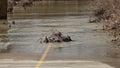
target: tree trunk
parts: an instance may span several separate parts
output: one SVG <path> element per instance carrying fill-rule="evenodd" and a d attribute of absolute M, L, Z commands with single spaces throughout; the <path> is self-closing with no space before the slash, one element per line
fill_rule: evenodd
<path fill-rule="evenodd" d="M 7 19 L 7 0 L 1 0 L 0 3 L 0 19 Z"/>

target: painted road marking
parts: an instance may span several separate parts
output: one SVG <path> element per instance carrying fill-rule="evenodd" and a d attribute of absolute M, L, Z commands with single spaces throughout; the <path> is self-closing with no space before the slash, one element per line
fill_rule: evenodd
<path fill-rule="evenodd" d="M 47 55 L 52 44 L 53 43 L 49 43 L 45 51 L 40 59 L 36 65 L 36 67 L 34 68 L 40 68 L 41 65 L 44 61 Z"/>

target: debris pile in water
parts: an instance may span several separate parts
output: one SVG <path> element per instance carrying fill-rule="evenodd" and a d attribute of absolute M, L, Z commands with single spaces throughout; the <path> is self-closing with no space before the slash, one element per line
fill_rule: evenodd
<path fill-rule="evenodd" d="M 52 34 L 52 35 L 48 37 L 46 36 L 43 41 L 44 43 L 48 43 L 61 42 L 68 42 L 72 41 L 71 37 L 69 35 L 65 36 L 60 32 L 56 32 Z"/>

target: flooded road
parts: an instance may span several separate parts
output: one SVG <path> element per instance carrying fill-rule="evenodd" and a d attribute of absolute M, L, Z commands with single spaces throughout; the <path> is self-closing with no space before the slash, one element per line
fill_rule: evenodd
<path fill-rule="evenodd" d="M 9 24 L 6 24 L 5 30 L 0 30 L 0 42 L 9 43 L 10 45 L 10 49 L 6 52 L 0 53 L 0 64 L 0 68 L 34 68 L 38 61 L 43 55 L 43 54 L 48 46 L 49 45 L 44 43 L 40 44 L 40 38 L 44 38 L 46 36 L 50 35 L 54 32 L 59 31 L 63 33 L 63 35 L 70 35 L 73 41 L 65 43 L 66 42 L 60 43 L 52 43 L 51 47 L 45 59 L 45 62 L 41 68 L 84 68 L 84 67 L 85 66 L 89 66 L 85 68 L 120 68 L 120 47 L 115 44 L 111 42 L 111 37 L 108 36 L 105 31 L 101 30 L 101 26 L 100 23 L 88 23 L 89 19 L 89 15 L 92 13 L 90 7 L 91 9 L 90 4 L 92 0 L 80 0 L 72 1 L 74 0 L 69 1 L 65 0 L 66 1 L 51 1 L 47 2 L 43 1 L 39 0 L 41 1 L 37 1 L 33 2 L 33 6 L 29 7 L 28 8 L 27 6 L 25 11 L 24 8 L 20 6 L 15 6 L 14 9 L 13 14 L 8 14 L 8 20 Z M 0 28 L 5 28 L 0 23 Z M 12 20 L 13 21 L 17 22 L 14 24 L 12 24 Z M 1 67 L 2 66 L 3 66 L 6 65 L 6 67 Z"/>
<path fill-rule="evenodd" d="M 9 53 L 1 53 L 0 59 L 4 59 L 6 58 L 10 59 L 23 60 L 38 60 L 42 55 L 47 46 L 47 44 L 43 43 L 41 45 L 40 40 L 40 38 L 44 38 L 46 36 L 50 35 L 54 32 L 56 31 L 60 31 L 65 35 L 69 35 L 71 36 L 73 40 L 72 42 L 62 43 L 53 43 L 51 48 L 50 49 L 48 54 L 46 60 L 94 60 L 101 61 L 111 64 L 109 65 L 117 66 L 120 64 L 118 63 L 120 59 L 119 60 L 120 56 L 119 50 L 120 49 L 115 47 L 117 46 L 110 42 L 110 40 L 104 31 L 103 32 L 99 26 L 99 23 L 88 23 L 89 17 L 90 16 L 63 16 L 61 17 L 53 17 L 38 19 L 22 19 L 14 20 L 17 23 L 15 25 L 11 25 L 11 27 L 8 31 L 8 37 L 9 41 L 12 45 L 10 50 Z M 10 20 L 9 19 L 10 24 L 13 20 Z"/>
<path fill-rule="evenodd" d="M 96 27 L 99 25 L 93 24 L 88 24 L 88 17 L 86 16 L 75 16 L 71 17 L 73 16 L 69 17 L 63 17 L 44 19 L 37 19 L 28 20 L 30 19 L 22 20 L 16 20 L 15 19 L 16 23 L 15 25 L 12 25 L 12 27 L 8 32 L 9 38 L 11 43 L 12 41 L 13 45 L 13 46 L 11 50 L 12 53 L 16 52 L 17 53 L 22 53 L 33 54 L 40 55 L 42 52 L 42 48 L 43 50 L 46 45 L 47 44 L 41 44 L 40 42 L 40 38 L 44 38 L 44 37 L 49 35 L 56 31 L 60 31 L 64 34 L 66 35 L 70 35 L 74 41 L 67 43 L 57 43 L 53 44 L 52 49 L 51 49 L 49 54 L 54 55 L 52 54 L 56 54 L 62 56 L 64 55 L 78 57 L 105 57 L 109 56 L 107 54 L 109 51 L 110 46 L 113 46 L 111 45 L 110 44 L 108 39 L 107 41 L 105 35 L 104 31 L 103 31 Z M 97 28 L 94 28 L 95 27 Z"/>
<path fill-rule="evenodd" d="M 100 43 L 102 43 L 98 41 L 96 42 L 93 41 L 93 44 L 89 38 L 97 39 L 95 38 L 97 37 L 93 37 L 96 33 L 95 34 L 96 28 L 92 29 L 90 29 L 90 26 L 86 26 L 88 20 L 85 17 L 84 19 L 79 17 L 64 17 L 60 18 L 54 18 L 48 19 L 28 20 L 16 20 L 16 25 L 12 25 L 12 28 L 10 29 L 8 35 L 9 33 L 10 42 L 12 42 L 14 44 L 11 50 L 12 53 L 16 52 L 17 53 L 22 53 L 33 54 L 40 55 L 42 52 L 42 48 L 44 51 L 44 46 L 45 48 L 46 44 L 41 44 L 39 39 L 51 34 L 56 31 L 61 31 L 63 34 L 67 35 L 67 34 L 71 36 L 74 41 L 69 43 L 59 43 L 53 44 L 52 48 L 50 52 L 54 54 L 55 53 L 61 55 L 69 55 L 67 56 L 74 54 L 72 55 L 76 56 L 80 55 L 82 52 L 86 53 L 89 52 L 94 49 L 88 49 L 90 47 L 94 48 L 92 47 L 97 46 L 94 44 Z M 87 51 L 85 50 L 87 52 L 82 51 L 84 50 L 83 48 L 88 46 Z M 86 56 L 88 55 L 88 57 L 93 55 L 88 53 L 89 54 L 83 54 Z M 60 49 L 59 48 L 63 49 L 63 52 L 58 50 Z M 102 51 L 102 54 L 99 55 L 103 56 L 104 55 Z M 57 50 L 59 51 L 53 51 L 53 49 Z M 89 45 L 89 41 L 91 44 L 93 45 Z M 68 52 L 69 53 L 63 54 L 66 52 Z M 95 33 L 93 36 L 93 32 Z M 71 51 L 73 51 L 73 53 L 70 52 Z M 97 54 L 99 53 L 95 53 L 95 55 Z M 83 50 L 81 50 L 82 47 Z M 92 33 L 92 38 L 91 36 Z M 71 53 L 70 55 L 69 52 Z M 100 34 L 102 34 L 101 32 Z M 79 45 L 79 49 L 78 47 Z M 101 45 L 100 47 L 102 47 Z M 80 22 L 81 21 L 83 22 Z M 85 45 L 82 45 L 83 44 Z M 65 49 L 65 52 L 64 51 Z"/>

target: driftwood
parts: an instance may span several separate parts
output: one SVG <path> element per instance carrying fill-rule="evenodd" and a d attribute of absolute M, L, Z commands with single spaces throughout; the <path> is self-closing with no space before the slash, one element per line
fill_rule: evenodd
<path fill-rule="evenodd" d="M 61 32 L 56 32 L 52 34 L 52 35 L 48 37 L 46 36 L 43 41 L 40 42 L 48 43 L 61 42 L 68 42 L 72 41 L 71 37 L 69 35 L 65 36 L 63 36 Z"/>

